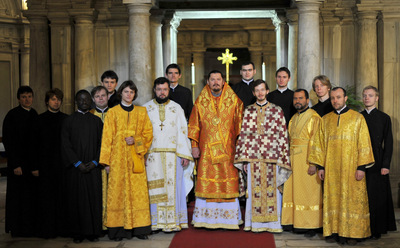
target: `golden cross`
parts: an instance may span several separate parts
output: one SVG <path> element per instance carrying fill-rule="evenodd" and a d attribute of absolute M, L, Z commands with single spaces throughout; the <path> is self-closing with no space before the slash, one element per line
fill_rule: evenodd
<path fill-rule="evenodd" d="M 161 127 L 161 132 L 164 126 L 164 124 L 162 122 L 159 126 Z"/>
<path fill-rule="evenodd" d="M 229 64 L 233 64 L 234 63 L 232 62 L 237 60 L 237 57 L 233 57 L 233 53 L 229 53 L 229 49 L 226 49 L 225 53 L 222 53 L 222 57 L 220 56 L 216 59 L 221 60 L 222 60 L 222 64 L 226 64 L 226 82 L 229 83 Z"/>

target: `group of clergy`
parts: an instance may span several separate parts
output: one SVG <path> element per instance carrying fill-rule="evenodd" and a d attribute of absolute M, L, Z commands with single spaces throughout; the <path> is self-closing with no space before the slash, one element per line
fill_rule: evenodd
<path fill-rule="evenodd" d="M 361 114 L 348 108 L 346 90 L 340 87 L 333 88 L 325 75 L 314 77 L 312 86 L 319 99 L 319 103 L 309 108 L 309 94 L 305 89 L 289 90 L 290 71 L 285 66 L 276 71 L 277 90 L 269 92 L 268 84 L 262 80 L 253 80 L 256 73 L 253 62 L 245 62 L 241 68 L 242 82 L 231 85 L 225 82 L 221 72 L 215 69 L 208 74 L 206 84 L 193 105 L 191 91 L 178 83 L 182 73 L 177 63 L 166 67 L 165 77 L 156 78 L 153 85 L 154 98 L 142 106 L 133 105 L 139 91 L 133 81 L 122 82 L 117 91 L 118 77 L 114 71 L 105 71 L 101 77 L 101 85 L 92 89 L 91 93 L 85 90 L 78 91 L 75 96 L 77 111 L 69 116 L 60 111 L 64 93 L 57 89 L 46 92 L 45 102 L 48 110 L 39 116 L 32 107 L 33 91 L 29 86 L 19 87 L 17 95 L 20 105 L 8 113 L 3 124 L 3 141 L 8 157 L 8 169 L 6 215 L 6 230 L 13 236 L 33 236 L 52 238 L 60 235 L 72 237 L 75 244 L 87 239 L 94 242 L 107 233 L 110 239 L 120 241 L 124 238 L 148 239 L 147 235 L 159 231 L 170 232 L 188 228 L 187 197 L 194 187 L 195 201 L 192 223 L 195 227 L 217 229 L 238 229 L 243 222 L 240 200 L 245 198 L 244 230 L 256 232 L 267 231 L 277 233 L 287 230 L 313 237 L 322 228 L 327 241 L 354 244 L 367 237 L 379 238 L 383 234 L 396 229 L 389 179 L 389 171 L 393 143 L 390 117 L 375 108 L 379 98 L 379 91 L 371 85 L 363 90 L 363 101 L 366 108 Z"/>

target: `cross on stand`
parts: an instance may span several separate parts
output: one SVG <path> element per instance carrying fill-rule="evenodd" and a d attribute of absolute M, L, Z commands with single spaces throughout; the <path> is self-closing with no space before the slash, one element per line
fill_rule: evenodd
<path fill-rule="evenodd" d="M 229 83 L 229 64 L 233 64 L 234 63 L 232 62 L 237 60 L 237 57 L 233 57 L 233 53 L 229 53 L 229 49 L 226 49 L 225 53 L 222 53 L 222 57 L 220 56 L 216 59 L 221 60 L 222 60 L 222 64 L 225 64 L 226 66 L 226 82 Z"/>
<path fill-rule="evenodd" d="M 164 126 L 165 126 L 162 122 L 159 126 L 161 127 L 161 131 L 162 131 Z"/>

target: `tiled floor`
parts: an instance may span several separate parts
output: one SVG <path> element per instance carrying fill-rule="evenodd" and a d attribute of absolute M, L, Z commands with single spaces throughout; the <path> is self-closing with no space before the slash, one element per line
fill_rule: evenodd
<path fill-rule="evenodd" d="M 85 241 L 80 244 L 74 244 L 71 239 L 61 238 L 47 240 L 35 238 L 11 238 L 9 234 L 6 234 L 4 230 L 5 212 L 5 204 L 6 178 L 0 176 L 0 248 L 73 248 L 71 247 L 93 248 L 164 248 L 168 247 L 174 235 L 174 234 L 157 233 L 159 234 L 150 235 L 149 240 L 140 240 L 136 238 L 129 240 L 124 240 L 120 242 L 111 241 L 106 238 L 101 238 L 99 242 L 92 243 L 94 242 Z M 284 233 L 275 235 L 275 239 L 276 247 L 339 247 L 342 245 L 336 244 L 330 244 L 326 243 L 322 236 L 316 236 L 310 239 L 303 236 L 286 232 Z M 356 246 L 365 247 L 396 247 L 400 248 L 400 232 L 396 231 L 383 236 L 380 240 L 369 240 L 360 243 Z M 396 209 L 396 217 L 398 229 L 400 227 L 400 209 Z M 192 247 L 189 243 L 187 247 Z"/>

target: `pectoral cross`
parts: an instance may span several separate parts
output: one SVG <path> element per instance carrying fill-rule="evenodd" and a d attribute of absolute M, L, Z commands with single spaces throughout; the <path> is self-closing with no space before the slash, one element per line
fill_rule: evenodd
<path fill-rule="evenodd" d="M 229 64 L 233 64 L 234 63 L 232 62 L 237 60 L 237 57 L 233 57 L 233 53 L 229 53 L 229 48 L 228 50 L 227 48 L 225 53 L 222 53 L 222 57 L 220 56 L 216 59 L 221 60 L 222 60 L 222 64 L 225 64 L 226 66 L 226 82 L 229 83 Z"/>
<path fill-rule="evenodd" d="M 161 132 L 163 130 L 164 124 L 162 122 L 159 126 L 161 127 Z"/>

